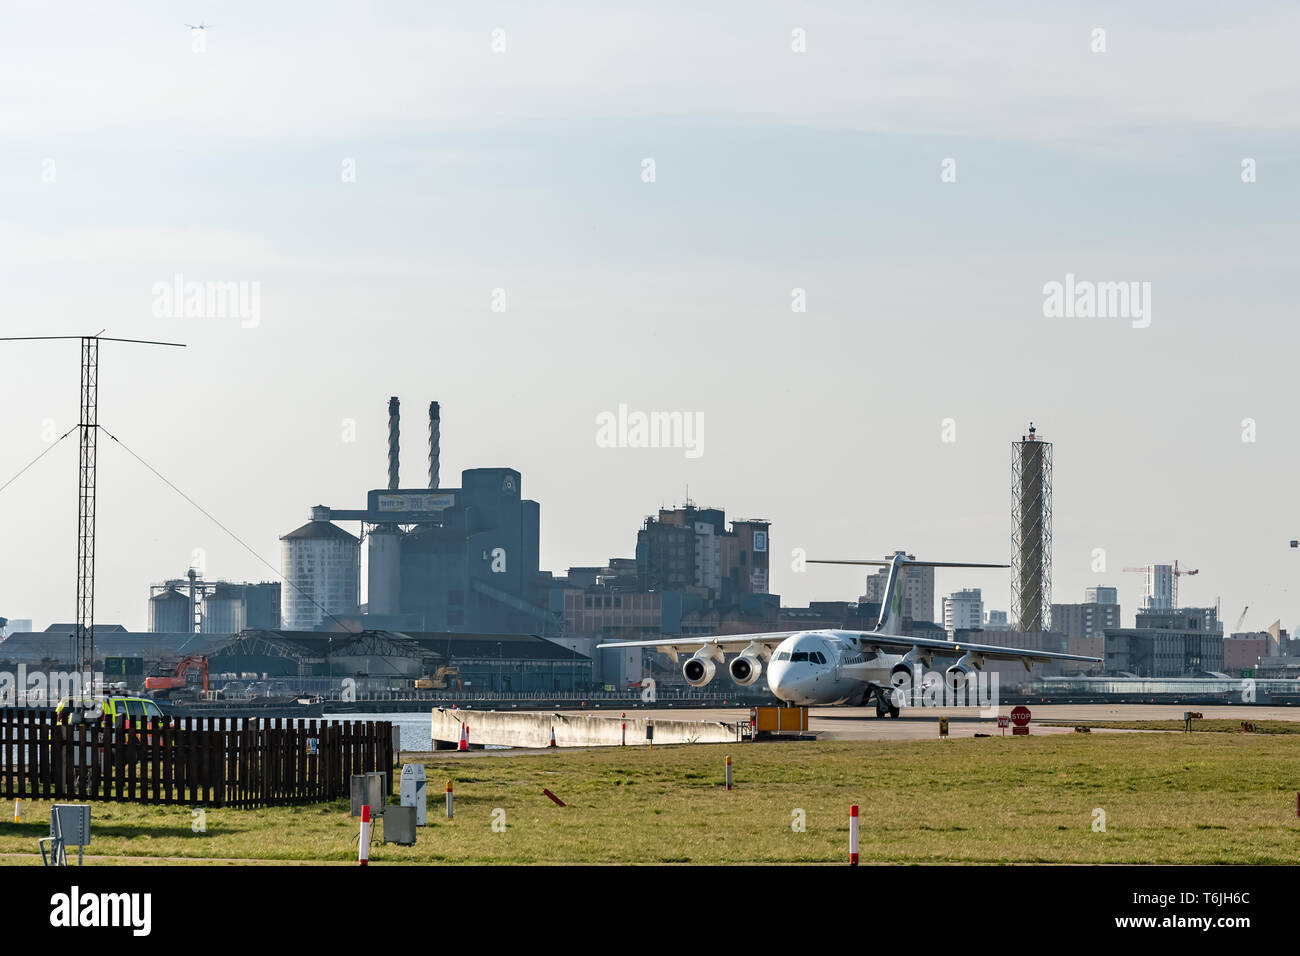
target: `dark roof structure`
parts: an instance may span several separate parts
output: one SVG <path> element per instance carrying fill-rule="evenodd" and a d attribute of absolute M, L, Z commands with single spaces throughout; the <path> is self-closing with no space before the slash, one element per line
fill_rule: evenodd
<path fill-rule="evenodd" d="M 312 520 L 281 537 L 280 540 L 323 539 L 343 540 L 353 542 L 359 542 L 358 538 L 329 521 Z"/>

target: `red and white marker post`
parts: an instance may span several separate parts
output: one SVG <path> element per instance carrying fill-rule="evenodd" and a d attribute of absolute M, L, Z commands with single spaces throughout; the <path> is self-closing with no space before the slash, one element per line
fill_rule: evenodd
<path fill-rule="evenodd" d="M 368 865 L 371 826 L 370 813 L 370 806 L 366 803 L 362 808 L 360 828 L 359 853 L 359 865 L 364 867 Z"/>
<path fill-rule="evenodd" d="M 622 714 L 622 733 L 621 746 L 626 746 L 626 714 L 624 711 Z"/>
<path fill-rule="evenodd" d="M 850 846 L 850 866 L 857 866 L 859 861 L 859 809 L 858 805 L 852 805 L 850 809 L 850 824 L 849 828 Z"/>
<path fill-rule="evenodd" d="M 730 755 L 727 755 L 725 762 L 725 769 L 726 791 L 732 791 L 732 759 Z"/>
<path fill-rule="evenodd" d="M 454 804 L 453 787 L 452 781 L 449 779 L 446 783 L 446 815 L 447 819 L 453 819 Z"/>

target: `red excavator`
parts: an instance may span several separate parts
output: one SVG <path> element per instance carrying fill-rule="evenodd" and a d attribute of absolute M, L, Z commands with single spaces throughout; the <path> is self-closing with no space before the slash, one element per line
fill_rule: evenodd
<path fill-rule="evenodd" d="M 201 676 L 202 690 L 206 695 L 209 690 L 209 678 L 208 661 L 205 656 L 191 655 L 180 660 L 174 667 L 174 673 L 170 676 L 150 676 L 145 679 L 145 689 L 154 699 L 169 701 L 196 700 L 197 694 L 190 688 L 187 676 L 191 668 L 198 668 Z M 165 665 L 160 665 L 160 669 L 165 669 Z"/>

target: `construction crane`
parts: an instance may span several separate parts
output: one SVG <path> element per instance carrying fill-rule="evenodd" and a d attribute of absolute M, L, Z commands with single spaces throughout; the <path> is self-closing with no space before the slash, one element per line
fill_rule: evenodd
<path fill-rule="evenodd" d="M 1243 609 L 1230 634 L 1240 633 L 1243 624 L 1249 610 L 1249 604 L 1243 608 Z"/>
<path fill-rule="evenodd" d="M 1171 608 L 1176 609 L 1178 605 L 1178 580 L 1181 575 L 1195 575 L 1199 573 L 1199 569 L 1181 569 L 1177 558 L 1172 566 L 1171 572 L 1172 576 L 1171 591 Z M 1123 568 L 1123 572 L 1134 572 L 1146 574 L 1157 565 L 1148 565 L 1140 567 L 1129 567 Z"/>

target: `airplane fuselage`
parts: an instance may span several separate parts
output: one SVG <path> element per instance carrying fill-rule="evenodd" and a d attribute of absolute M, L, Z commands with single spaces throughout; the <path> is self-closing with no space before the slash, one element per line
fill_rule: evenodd
<path fill-rule="evenodd" d="M 877 652 L 860 646 L 860 636 L 854 632 L 827 630 L 800 632 L 785 639 L 775 649 L 767 666 L 768 685 L 773 695 L 787 703 L 803 706 L 863 703 L 875 688 L 891 688 L 891 673 L 904 661 L 904 655 Z"/>

